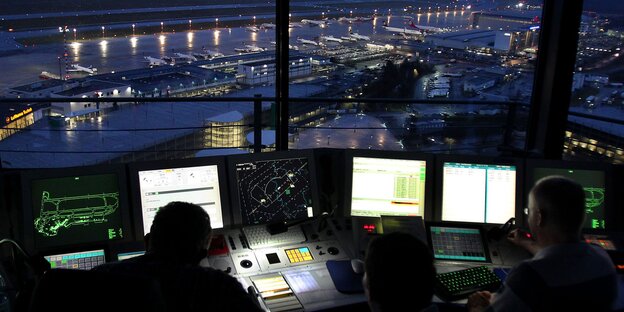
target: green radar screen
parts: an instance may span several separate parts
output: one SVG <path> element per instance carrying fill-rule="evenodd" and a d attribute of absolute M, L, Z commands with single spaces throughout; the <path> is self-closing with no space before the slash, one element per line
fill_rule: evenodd
<path fill-rule="evenodd" d="M 591 222 L 591 229 L 605 228 L 605 222 L 604 218 L 596 219 L 598 218 L 593 218 L 598 215 L 603 215 L 604 204 L 605 190 L 604 188 L 592 187 L 584 187 L 586 199 L 585 207 L 586 206 L 587 221 Z"/>
<path fill-rule="evenodd" d="M 534 175 L 535 182 L 540 179 L 547 176 L 554 175 L 565 176 L 577 182 L 582 185 L 585 192 L 586 201 L 585 203 L 586 209 L 586 219 L 583 228 L 588 229 L 605 229 L 605 175 L 604 171 L 598 170 L 565 169 L 559 168 L 535 168 Z"/>
<path fill-rule="evenodd" d="M 116 174 L 103 174 L 77 177 L 67 177 L 37 180 L 32 183 L 33 222 L 35 234 L 35 240 L 38 247 L 51 247 L 118 239 L 123 238 L 122 221 L 119 205 L 119 186 Z"/>

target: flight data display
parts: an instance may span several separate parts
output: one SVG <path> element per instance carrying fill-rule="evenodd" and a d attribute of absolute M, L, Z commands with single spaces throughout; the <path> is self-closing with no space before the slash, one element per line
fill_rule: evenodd
<path fill-rule="evenodd" d="M 601 170 L 585 170 L 554 168 L 535 168 L 533 172 L 534 184 L 540 179 L 552 175 L 565 176 L 581 184 L 585 192 L 586 219 L 583 227 L 587 229 L 605 229 L 605 173 Z"/>
<path fill-rule="evenodd" d="M 173 201 L 181 201 L 193 203 L 201 207 L 207 212 L 210 217 L 210 222 L 213 229 L 224 228 L 223 220 L 218 171 L 218 165 L 173 168 L 139 171 L 138 174 L 139 180 L 142 215 L 144 233 L 149 233 L 154 218 L 159 208 L 164 206 Z"/>
<path fill-rule="evenodd" d="M 437 226 L 430 226 L 430 233 L 431 243 L 435 259 L 452 260 L 487 261 L 487 255 L 484 247 L 482 235 L 478 229 L 470 228 L 447 227 Z"/>
<path fill-rule="evenodd" d="M 68 269 L 89 270 L 97 266 L 105 263 L 105 254 L 103 249 L 96 250 L 79 252 L 72 253 L 44 256 L 45 259 L 49 262 L 52 269 L 59 268 Z"/>
<path fill-rule="evenodd" d="M 420 160 L 393 159 L 362 157 L 353 157 L 351 208 L 351 216 L 379 217 L 381 215 L 408 216 L 424 216 L 426 169 L 426 161 Z"/>
<path fill-rule="evenodd" d="M 307 158 L 293 158 L 291 159 L 264 160 L 235 164 L 238 199 L 241 211 L 242 221 L 244 225 L 264 224 L 279 221 L 302 219 L 313 216 L 311 184 L 311 176 Z"/>
<path fill-rule="evenodd" d="M 443 166 L 442 209 L 442 221 L 453 221 L 503 224 L 515 215 L 516 205 L 516 167 L 511 165 L 474 164 L 446 162 Z"/>
<path fill-rule="evenodd" d="M 34 234 L 35 243 L 38 248 L 43 248 L 119 239 L 124 237 L 122 218 L 119 199 L 120 193 L 117 174 L 100 174 L 96 175 L 75 176 L 45 179 L 39 179 L 31 181 Z"/>

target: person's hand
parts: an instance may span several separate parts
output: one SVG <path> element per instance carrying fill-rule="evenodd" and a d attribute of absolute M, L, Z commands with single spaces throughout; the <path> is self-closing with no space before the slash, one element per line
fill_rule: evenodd
<path fill-rule="evenodd" d="M 533 254 L 537 253 L 537 246 L 535 241 L 530 234 L 526 232 L 519 229 L 514 229 L 508 234 L 507 239 L 514 244 L 523 248 Z"/>
<path fill-rule="evenodd" d="M 491 293 L 487 291 L 480 291 L 476 292 L 468 297 L 467 306 L 469 312 L 478 312 L 483 311 L 490 306 L 490 301 L 492 297 Z"/>

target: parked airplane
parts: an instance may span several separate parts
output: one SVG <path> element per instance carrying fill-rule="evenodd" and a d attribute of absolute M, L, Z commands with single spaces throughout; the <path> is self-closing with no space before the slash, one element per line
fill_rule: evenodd
<path fill-rule="evenodd" d="M 327 41 L 332 41 L 340 43 L 344 42 L 343 41 L 343 39 L 337 38 L 333 37 L 335 36 L 329 35 L 331 36 L 322 36 L 319 38 Z"/>
<path fill-rule="evenodd" d="M 237 48 L 233 49 L 237 52 L 244 53 L 252 53 L 265 51 L 265 49 L 257 46 L 251 45 L 245 45 L 245 47 L 243 48 Z"/>
<path fill-rule="evenodd" d="M 413 29 L 393 27 L 387 26 L 387 24 L 384 20 L 383 28 L 387 31 L 389 31 L 395 33 L 402 33 L 412 35 L 421 35 L 424 33 L 421 31 Z"/>
<path fill-rule="evenodd" d="M 160 58 L 156 58 L 149 56 L 145 56 L 144 59 L 148 62 L 150 67 L 159 66 L 168 65 L 167 61 L 164 60 Z"/>
<path fill-rule="evenodd" d="M 312 40 L 302 39 L 304 38 L 298 38 L 297 41 L 303 44 L 308 44 L 318 46 L 320 45 L 320 43 Z"/>
<path fill-rule="evenodd" d="M 302 18 L 301 23 L 310 25 L 311 26 L 317 26 L 324 27 L 328 25 L 328 22 L 325 20 L 315 20 L 303 19 Z"/>
<path fill-rule="evenodd" d="M 179 53 L 174 53 L 176 57 L 187 60 L 188 63 L 193 62 L 198 60 L 195 56 L 187 54 Z"/>
<path fill-rule="evenodd" d="M 253 32 L 258 32 L 260 29 L 258 27 L 254 26 L 248 26 L 250 27 L 246 27 L 246 30 Z"/>
<path fill-rule="evenodd" d="M 350 36 L 351 37 L 358 40 L 370 41 L 371 40 L 370 37 L 362 35 L 360 35 L 357 33 L 351 33 Z"/>
<path fill-rule="evenodd" d="M 416 25 L 414 24 L 413 20 L 411 20 L 409 26 L 411 27 L 421 31 L 425 33 L 429 32 L 434 33 L 444 32 L 444 29 L 437 27 L 428 26 Z"/>
<path fill-rule="evenodd" d="M 277 26 L 275 24 L 269 23 L 264 23 L 260 25 L 260 28 L 269 29 L 273 29 Z"/>
<path fill-rule="evenodd" d="M 372 20 L 372 18 L 368 17 L 356 17 L 352 18 L 348 17 L 341 17 L 337 20 L 340 22 L 345 22 L 349 23 L 358 22 L 363 22 Z"/>
<path fill-rule="evenodd" d="M 205 49 L 204 50 L 203 48 L 201 53 L 199 52 L 193 53 L 191 54 L 199 59 L 211 59 L 219 57 L 223 57 L 225 55 L 222 53 Z"/>
<path fill-rule="evenodd" d="M 96 73 L 97 72 L 97 68 L 93 68 L 93 66 L 85 67 L 81 66 L 78 64 L 71 64 L 69 69 L 66 70 L 69 72 L 84 72 L 90 75 L 92 75 Z"/>

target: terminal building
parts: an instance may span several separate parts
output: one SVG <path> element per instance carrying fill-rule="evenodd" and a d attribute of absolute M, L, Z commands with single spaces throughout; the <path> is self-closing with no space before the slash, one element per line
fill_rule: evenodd
<path fill-rule="evenodd" d="M 528 28 L 532 26 L 539 26 L 542 13 L 542 10 L 507 10 L 505 11 L 495 11 L 491 12 L 487 11 L 480 11 L 472 12 L 470 17 L 471 23 L 471 27 L 474 29 L 503 30 L 507 31 L 514 30 L 518 28 Z"/>
<path fill-rule="evenodd" d="M 239 83 L 246 85 L 274 84 L 276 78 L 275 71 L 275 59 L 271 60 L 248 63 L 238 65 Z M 289 78 L 297 78 L 312 75 L 312 57 L 291 57 L 289 60 Z"/>

